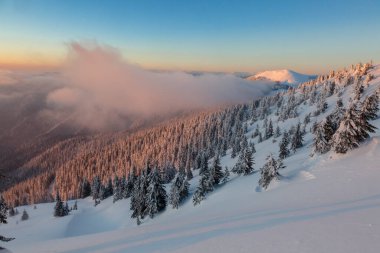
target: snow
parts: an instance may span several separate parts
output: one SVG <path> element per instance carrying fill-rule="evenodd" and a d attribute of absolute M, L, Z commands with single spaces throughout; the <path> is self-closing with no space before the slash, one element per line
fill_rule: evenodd
<path fill-rule="evenodd" d="M 170 207 L 153 219 L 147 218 L 138 227 L 135 220 L 130 218 L 129 200 L 121 200 L 113 204 L 110 197 L 94 207 L 91 198 L 78 200 L 78 210 L 72 211 L 69 216 L 58 218 L 53 217 L 54 203 L 38 204 L 35 210 L 32 206 L 18 207 L 19 212 L 26 208 L 30 218 L 26 221 L 20 221 L 20 215 L 8 218 L 9 224 L 0 226 L 0 233 L 9 237 L 17 237 L 14 241 L 4 244 L 11 252 L 50 252 L 80 253 L 155 252 L 295 252 L 310 253 L 315 252 L 354 253 L 358 252 L 377 253 L 380 247 L 380 169 L 380 134 L 378 130 L 361 147 L 343 155 L 330 152 L 324 155 L 310 156 L 313 134 L 307 133 L 304 137 L 304 146 L 283 161 L 287 168 L 280 171 L 283 178 L 270 184 L 266 191 L 258 187 L 259 172 L 246 176 L 238 176 L 232 173 L 228 183 L 219 187 L 194 208 L 191 197 L 177 210 Z M 257 172 L 263 165 L 267 156 L 271 152 L 277 157 L 280 138 L 273 144 L 272 138 L 261 143 L 255 142 L 257 152 L 254 156 L 254 167 Z M 302 104 L 299 109 L 300 117 L 278 123 L 281 131 L 289 129 L 291 125 L 295 125 L 316 107 Z M 312 119 L 311 126 L 314 120 L 321 120 L 334 109 L 337 98 L 335 94 L 327 99 L 329 107 L 326 113 Z M 373 73 L 377 77 L 366 90 L 364 96 L 380 86 L 380 66 Z M 230 159 L 230 149 L 226 156 L 221 158 L 222 167 L 228 166 L 231 170 L 237 159 Z M 191 181 L 190 192 L 194 192 L 199 180 L 198 171 L 194 171 L 194 177 Z M 247 136 L 251 136 L 257 125 L 262 125 L 263 120 L 249 127 Z M 343 95 L 343 100 L 347 101 L 351 92 L 349 88 Z M 380 118 L 371 123 L 380 129 Z M 276 116 L 272 115 L 272 121 L 276 122 Z M 171 185 L 166 185 L 167 192 Z M 73 206 L 73 200 L 68 203 Z"/>
<path fill-rule="evenodd" d="M 279 82 L 291 85 L 291 84 L 296 85 L 310 80 L 315 78 L 315 76 L 306 75 L 295 72 L 290 70 L 284 69 L 280 70 L 274 70 L 261 72 L 252 76 L 251 76 L 246 79 L 250 80 L 267 79 L 272 81 Z"/>

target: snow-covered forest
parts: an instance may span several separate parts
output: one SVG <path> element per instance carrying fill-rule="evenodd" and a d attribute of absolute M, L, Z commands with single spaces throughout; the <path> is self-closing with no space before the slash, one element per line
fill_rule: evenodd
<path fill-rule="evenodd" d="M 132 133 L 121 133 L 73 138 L 59 143 L 33 159 L 19 169 L 22 180 L 3 192 L 4 202 L 12 212 L 9 218 L 11 224 L 0 227 L 1 234 L 17 238 L 7 244 L 24 252 L 26 244 L 17 245 L 17 241 L 35 242 L 41 252 L 48 252 L 49 246 L 58 252 L 94 252 L 89 242 L 81 242 L 74 237 L 82 234 L 97 241 L 101 248 L 109 248 L 111 252 L 149 252 L 158 245 L 168 250 L 195 251 L 212 251 L 231 252 L 223 246 L 231 247 L 227 231 L 246 232 L 239 240 L 235 240 L 242 252 L 253 252 L 243 245 L 249 242 L 249 237 L 264 228 L 257 238 L 263 242 L 253 245 L 254 249 L 275 252 L 276 248 L 265 248 L 271 240 L 270 229 L 285 224 L 273 233 L 285 233 L 288 229 L 298 236 L 302 234 L 296 223 L 309 221 L 318 230 L 318 219 L 326 218 L 325 225 L 334 214 L 349 213 L 350 208 L 365 209 L 365 201 L 378 199 L 375 185 L 380 173 L 367 174 L 377 167 L 380 123 L 378 116 L 380 89 L 380 66 L 367 63 L 354 65 L 345 69 L 331 72 L 287 90 L 275 90 L 272 94 L 246 104 L 241 104 L 200 112 L 168 121 L 151 128 Z M 47 223 L 51 221 L 51 235 L 43 239 L 60 239 L 54 247 L 52 241 L 43 243 L 38 235 L 29 236 L 37 222 Z M 349 187 L 366 184 L 366 180 L 372 177 L 366 189 L 358 191 L 346 202 L 336 203 L 341 195 L 355 190 Z M 288 240 L 289 248 L 307 251 L 307 243 Z M 211 242 L 216 238 L 226 240 L 219 248 Z M 16 210 L 21 213 L 25 209 L 24 221 L 18 221 Z M 327 235 L 317 235 L 314 242 L 322 242 Z M 330 249 L 339 246 L 327 240 Z M 342 247 L 333 252 L 346 252 L 347 247 Z M 349 220 L 349 216 L 338 216 L 338 220 Z M 372 238 L 363 237 L 363 242 L 372 242 Z M 375 217 L 372 208 L 368 213 L 368 217 Z M 363 206 L 355 206 L 355 201 L 363 202 Z M 118 229 L 126 229 L 123 233 L 118 234 Z M 366 252 L 377 252 L 369 247 Z M 338 209 L 346 204 L 347 210 Z M 177 240 L 176 236 L 189 238 Z M 69 241 L 72 245 L 64 246 Z M 140 243 L 145 246 L 135 247 Z M 96 232 L 105 233 L 91 235 Z M 343 191 L 338 193 L 340 186 Z"/>

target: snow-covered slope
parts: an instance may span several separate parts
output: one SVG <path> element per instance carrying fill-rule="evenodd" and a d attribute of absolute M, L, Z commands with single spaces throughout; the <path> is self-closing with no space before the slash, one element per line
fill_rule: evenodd
<path fill-rule="evenodd" d="M 261 72 L 247 78 L 249 80 L 254 80 L 267 79 L 276 82 L 280 82 L 286 84 L 293 85 L 297 85 L 301 83 L 306 82 L 310 80 L 315 78 L 315 76 L 306 75 L 295 72 L 290 70 L 284 69 L 282 70 L 277 70 L 267 71 Z"/>
<path fill-rule="evenodd" d="M 379 130 L 360 147 L 344 155 L 338 155 L 332 152 L 322 155 L 310 156 L 312 148 L 313 135 L 308 131 L 304 138 L 304 146 L 283 161 L 287 168 L 280 171 L 283 180 L 272 182 L 266 191 L 258 187 L 260 172 L 247 176 L 232 175 L 228 183 L 219 187 L 207 196 L 201 204 L 194 207 L 190 197 L 177 211 L 168 206 L 166 211 L 152 219 L 146 218 L 139 227 L 135 220 L 130 218 L 129 200 L 123 200 L 113 203 L 110 197 L 94 208 L 92 199 L 78 200 L 78 209 L 66 217 L 54 218 L 52 214 L 54 203 L 39 204 L 35 210 L 32 206 L 18 207 L 19 211 L 26 209 L 30 217 L 28 221 L 20 221 L 20 216 L 9 217 L 9 224 L 0 226 L 0 234 L 17 238 L 5 245 L 13 252 L 64 252 L 68 253 L 133 252 L 282 252 L 354 253 L 359 252 L 377 253 L 380 247 L 380 186 L 380 134 Z M 270 153 L 277 155 L 279 138 L 271 138 L 259 143 L 254 137 L 257 152 L 254 154 L 256 172 L 263 166 L 266 156 Z M 268 116 L 282 131 L 287 130 L 316 109 L 315 105 L 301 103 L 298 107 L 299 116 L 279 122 L 275 111 Z M 350 85 L 326 99 L 328 107 L 326 112 L 312 118 L 308 128 L 315 122 L 319 122 L 334 110 L 337 99 L 341 97 L 346 106 L 354 88 Z M 380 87 L 380 66 L 371 72 L 375 77 L 364 90 L 362 97 L 371 94 Z M 231 158 L 229 149 L 221 161 L 222 165 L 231 168 L 237 161 Z M 264 120 L 258 120 L 253 123 L 248 122 L 248 133 L 249 141 L 257 126 L 262 126 Z M 197 169 L 191 182 L 190 193 L 194 192 L 199 180 Z M 370 123 L 380 129 L 380 118 Z"/>

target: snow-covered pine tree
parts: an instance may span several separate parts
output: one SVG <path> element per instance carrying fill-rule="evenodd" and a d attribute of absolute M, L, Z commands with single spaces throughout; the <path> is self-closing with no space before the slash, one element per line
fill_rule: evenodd
<path fill-rule="evenodd" d="M 80 186 L 80 191 L 79 189 L 80 193 L 79 194 L 80 198 L 85 198 L 91 195 L 91 186 L 87 179 L 85 178 L 84 178 L 81 183 Z"/>
<path fill-rule="evenodd" d="M 77 210 L 78 209 L 77 202 L 76 200 L 73 206 L 73 210 Z"/>
<path fill-rule="evenodd" d="M 119 200 L 123 198 L 122 190 L 119 178 L 117 177 L 119 176 L 115 176 L 114 181 L 114 186 L 113 203 L 114 203 Z"/>
<path fill-rule="evenodd" d="M 224 171 L 223 173 L 223 177 L 221 181 L 222 184 L 226 184 L 224 183 L 228 182 L 230 175 L 230 173 L 228 167 L 226 166 Z"/>
<path fill-rule="evenodd" d="M 140 225 L 140 218 L 144 218 L 145 216 L 146 204 L 146 193 L 147 195 L 146 181 L 144 173 L 141 173 L 137 178 L 134 185 L 133 191 L 131 196 L 130 209 L 132 210 L 132 214 L 131 217 L 133 218 L 137 218 L 137 224 Z"/>
<path fill-rule="evenodd" d="M 29 219 L 29 216 L 25 209 L 24 209 L 21 217 L 21 221 L 24 221 Z"/>
<path fill-rule="evenodd" d="M 291 141 L 291 148 L 295 153 L 295 151 L 303 146 L 303 133 L 301 129 L 301 124 L 302 123 L 298 122 L 296 129 Z"/>
<path fill-rule="evenodd" d="M 358 147 L 360 143 L 369 137 L 369 132 L 375 132 L 375 127 L 368 122 L 363 113 L 358 110 L 356 105 L 354 102 L 346 112 L 338 128 L 333 137 L 333 147 L 335 152 L 340 153 L 346 153 L 347 151 Z"/>
<path fill-rule="evenodd" d="M 334 133 L 333 124 L 331 120 L 331 117 L 327 116 L 326 119 L 319 123 L 316 128 L 314 132 L 313 145 L 313 152 L 321 154 L 323 154 L 329 151 L 331 147 L 331 140 Z"/>
<path fill-rule="evenodd" d="M 237 162 L 233 168 L 232 171 L 233 172 L 240 175 L 243 174 L 243 175 L 247 175 L 251 174 L 254 170 L 253 166 L 254 164 L 253 158 L 253 154 L 250 148 L 249 147 L 244 150 L 241 151 Z"/>
<path fill-rule="evenodd" d="M 269 123 L 266 129 L 265 130 L 265 139 L 268 139 L 273 136 L 273 124 L 271 119 L 270 118 Z"/>
<path fill-rule="evenodd" d="M 94 199 L 98 199 L 100 196 L 99 195 L 101 184 L 101 182 L 99 176 L 95 176 L 93 179 L 93 181 L 91 187 L 91 194 L 93 198 Z"/>
<path fill-rule="evenodd" d="M 169 203 L 174 207 L 172 208 L 178 209 L 179 206 L 184 199 L 188 196 L 189 192 L 189 184 L 184 173 L 180 171 L 171 186 L 169 198 Z"/>
<path fill-rule="evenodd" d="M 210 178 L 210 173 L 207 169 L 202 175 L 199 181 L 199 184 L 193 196 L 193 204 L 195 205 L 199 204 L 202 200 L 204 200 L 207 193 L 213 191 L 213 189 L 214 189 L 212 180 Z"/>
<path fill-rule="evenodd" d="M 152 218 L 153 218 L 155 214 L 162 211 L 166 208 L 167 202 L 167 196 L 166 192 L 165 187 L 163 184 L 157 168 L 155 168 L 151 173 L 149 179 L 149 185 L 147 193 L 147 214 Z"/>
<path fill-rule="evenodd" d="M 288 132 L 284 131 L 283 136 L 279 145 L 280 150 L 279 151 L 279 157 L 282 159 L 286 159 L 284 158 L 288 157 L 290 152 L 288 147 L 289 143 L 289 137 Z"/>
<path fill-rule="evenodd" d="M 266 162 L 261 170 L 261 177 L 259 181 L 259 185 L 265 189 L 269 186 L 270 182 L 274 179 L 280 179 L 281 175 L 280 176 L 279 169 L 286 167 L 283 164 L 281 159 L 277 161 L 273 156 L 271 153 L 266 159 Z"/>
<path fill-rule="evenodd" d="M 208 159 L 207 155 L 203 152 L 201 158 L 202 158 L 201 160 L 201 164 L 199 172 L 199 175 L 201 175 L 205 172 L 208 171 Z"/>
<path fill-rule="evenodd" d="M 7 224 L 7 213 L 8 207 L 6 203 L 5 202 L 4 198 L 0 195 L 0 224 Z M 7 242 L 16 239 L 14 238 L 8 238 L 1 235 L 0 236 L 0 241 L 2 241 Z"/>
<path fill-rule="evenodd" d="M 64 205 L 62 201 L 58 192 L 56 194 L 56 199 L 55 197 L 56 203 L 54 209 L 54 216 L 57 217 L 61 217 L 65 216 L 65 210 Z"/>
<path fill-rule="evenodd" d="M 281 131 L 279 126 L 277 125 L 275 132 L 274 137 L 277 138 L 280 136 L 281 136 Z"/>
<path fill-rule="evenodd" d="M 377 114 L 379 110 L 379 99 L 377 94 L 375 93 L 370 96 L 368 96 L 366 97 L 361 105 L 361 112 L 366 119 L 369 120 L 374 120 L 378 118 Z"/>
<path fill-rule="evenodd" d="M 219 155 L 216 155 L 213 160 L 212 167 L 211 165 L 210 172 L 210 178 L 211 182 L 215 185 L 218 185 L 223 177 L 223 175 L 222 168 L 220 164 L 220 160 Z"/>

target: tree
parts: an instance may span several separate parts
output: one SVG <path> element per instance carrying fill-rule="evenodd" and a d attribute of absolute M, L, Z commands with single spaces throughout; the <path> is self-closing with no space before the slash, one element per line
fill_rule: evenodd
<path fill-rule="evenodd" d="M 366 120 L 373 120 L 377 119 L 377 113 L 379 110 L 379 101 L 378 96 L 376 93 L 369 96 L 367 96 L 361 105 L 361 111 Z"/>
<path fill-rule="evenodd" d="M 376 128 L 368 122 L 364 113 L 360 112 L 357 108 L 354 102 L 346 112 L 343 119 L 333 137 L 333 147 L 335 152 L 340 153 L 346 153 L 347 151 L 358 147 L 360 143 L 369 137 L 369 132 L 374 132 Z"/>
<path fill-rule="evenodd" d="M 295 153 L 295 151 L 303 146 L 303 132 L 301 130 L 301 125 L 299 121 L 296 128 L 296 129 L 291 141 L 291 148 Z"/>
<path fill-rule="evenodd" d="M 219 155 L 216 155 L 213 161 L 212 165 L 210 169 L 210 177 L 211 183 L 212 181 L 214 185 L 218 185 L 223 177 L 222 166 L 221 168 L 220 162 Z"/>
<path fill-rule="evenodd" d="M 57 217 L 62 217 L 66 215 L 66 213 L 64 205 L 62 201 L 58 192 L 56 194 L 56 203 L 54 209 L 54 216 Z"/>
<path fill-rule="evenodd" d="M 327 116 L 325 120 L 317 124 L 316 128 L 314 132 L 313 145 L 314 152 L 321 154 L 323 154 L 329 151 L 331 147 L 331 140 L 334 133 L 334 129 L 333 128 L 334 126 L 331 120 L 331 117 Z"/>
<path fill-rule="evenodd" d="M 210 179 L 210 175 L 209 171 L 205 171 L 202 175 L 199 181 L 199 184 L 193 196 L 193 204 L 195 205 L 199 204 L 202 200 L 204 200 L 206 195 L 208 192 L 212 192 L 213 190 L 214 189 L 212 180 Z"/>
<path fill-rule="evenodd" d="M 186 177 L 185 173 L 182 172 L 184 171 L 180 171 L 171 186 L 169 197 L 169 203 L 174 207 L 172 208 L 178 209 L 179 206 L 184 199 L 186 199 L 189 193 L 189 187 L 190 185 L 187 180 Z"/>
<path fill-rule="evenodd" d="M 73 210 L 77 210 L 78 209 L 77 205 L 77 201 L 75 201 L 73 208 Z"/>
<path fill-rule="evenodd" d="M 21 217 L 21 221 L 24 221 L 29 219 L 29 216 L 25 209 L 24 209 Z"/>
<path fill-rule="evenodd" d="M 270 183 L 273 179 L 279 180 L 281 176 L 279 172 L 280 168 L 281 169 L 286 167 L 283 164 L 281 159 L 278 160 L 274 159 L 273 155 L 271 154 L 266 158 L 266 162 L 261 170 L 261 177 L 258 184 L 266 190 Z"/>
<path fill-rule="evenodd" d="M 155 168 L 151 174 L 149 180 L 149 185 L 147 195 L 147 212 L 151 218 L 153 218 L 155 214 L 164 210 L 167 204 L 167 195 L 165 190 L 165 186 L 163 184 L 157 168 Z"/>
<path fill-rule="evenodd" d="M 221 183 L 224 184 L 227 182 L 228 182 L 230 175 L 230 173 L 228 168 L 226 165 L 223 175 L 223 179 L 222 177 Z"/>
<path fill-rule="evenodd" d="M 0 198 L 0 224 L 7 224 L 7 213 L 8 207 L 6 203 L 5 202 L 4 198 L 1 195 Z M 0 241 L 2 241 L 7 242 L 12 240 L 16 238 L 7 238 L 1 235 L 0 236 Z"/>
<path fill-rule="evenodd" d="M 273 126 L 272 121 L 270 118 L 269 123 L 266 129 L 265 130 L 265 139 L 268 139 L 273 136 Z"/>
<path fill-rule="evenodd" d="M 290 152 L 288 148 L 289 142 L 289 137 L 287 132 L 285 131 L 284 131 L 282 139 L 279 146 L 280 148 L 279 153 L 279 157 L 282 159 L 286 159 L 284 158 L 288 157 Z"/>
<path fill-rule="evenodd" d="M 279 126 L 277 125 L 275 132 L 275 136 L 274 134 L 275 138 L 277 138 L 281 135 L 281 131 Z"/>
<path fill-rule="evenodd" d="M 140 225 L 140 217 L 144 219 L 146 207 L 146 186 L 145 181 L 146 181 L 143 174 L 139 175 L 141 176 L 138 176 L 135 182 L 133 190 L 131 197 L 130 208 L 132 210 L 132 214 L 131 217 L 133 218 L 137 218 L 137 224 Z"/>
<path fill-rule="evenodd" d="M 119 176 L 115 176 L 114 181 L 114 186 L 113 203 L 114 203 L 119 200 L 123 198 L 123 196 L 121 182 L 118 177 Z"/>
<path fill-rule="evenodd" d="M 80 198 L 85 198 L 91 195 L 91 186 L 87 179 L 84 178 L 81 183 L 80 186 L 80 195 L 79 193 Z"/>
<path fill-rule="evenodd" d="M 240 175 L 240 174 L 247 175 L 251 174 L 254 170 L 253 166 L 254 164 L 252 150 L 251 152 L 250 148 L 246 148 L 245 150 L 242 150 L 240 154 L 237 162 L 233 168 L 232 171 L 233 172 Z"/>
<path fill-rule="evenodd" d="M 93 197 L 93 199 L 97 199 L 100 198 L 99 193 L 100 193 L 101 183 L 99 176 L 95 176 L 92 183 L 91 188 L 91 193 Z"/>

